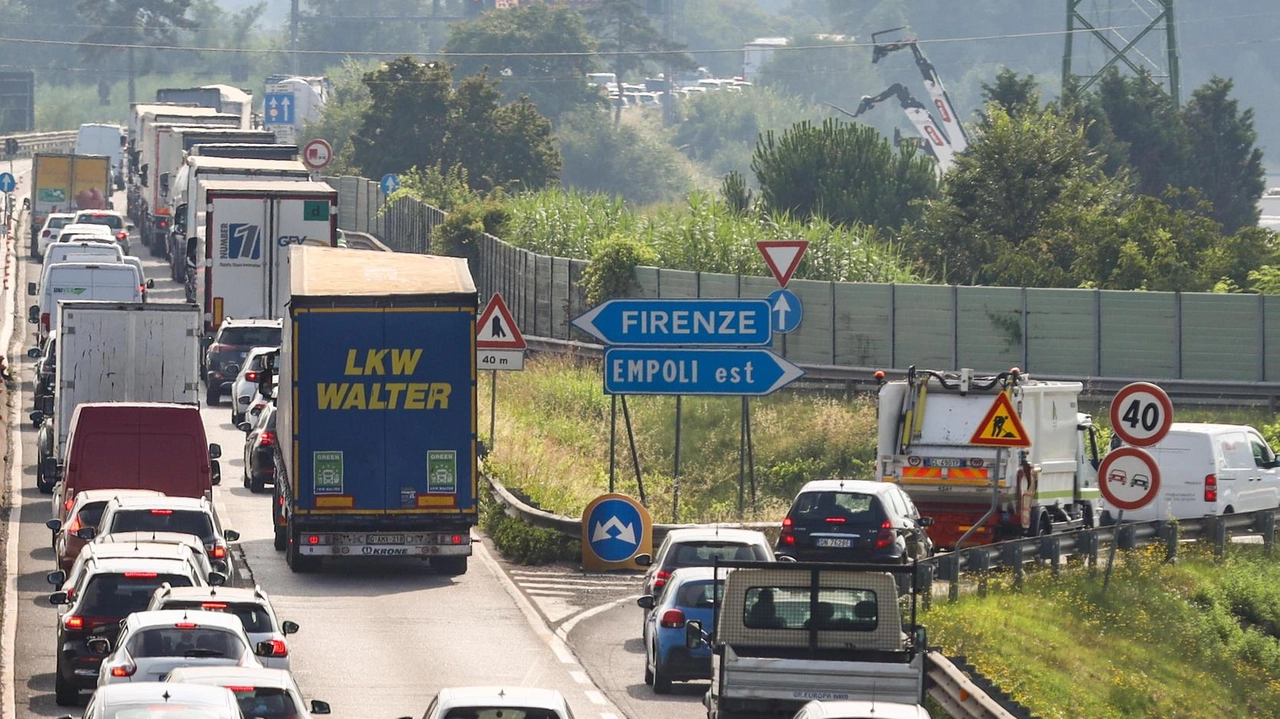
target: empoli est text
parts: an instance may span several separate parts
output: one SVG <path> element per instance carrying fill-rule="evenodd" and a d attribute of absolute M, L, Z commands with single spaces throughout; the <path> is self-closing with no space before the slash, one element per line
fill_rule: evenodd
<path fill-rule="evenodd" d="M 317 405 L 319 410 L 447 410 L 452 389 L 450 383 L 394 381 L 397 377 L 406 378 L 412 376 L 422 357 L 423 348 L 407 349 L 370 349 L 366 350 L 348 349 L 343 375 L 350 377 L 388 377 L 393 381 L 317 383 Z"/>

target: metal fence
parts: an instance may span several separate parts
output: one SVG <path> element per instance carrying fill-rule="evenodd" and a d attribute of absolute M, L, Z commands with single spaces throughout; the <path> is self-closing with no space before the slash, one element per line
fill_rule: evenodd
<path fill-rule="evenodd" d="M 788 286 L 803 302 L 804 319 L 797 331 L 776 337 L 775 350 L 797 364 L 853 368 L 903 368 L 911 364 L 941 369 L 969 367 L 982 371 L 1000 371 L 1015 365 L 1043 377 L 1168 379 L 1256 385 L 1260 393 L 1280 394 L 1280 352 L 1268 352 L 1268 347 L 1280 347 L 1280 296 L 1196 293 L 849 283 L 795 280 Z M 483 295 L 501 292 L 525 334 L 561 340 L 590 340 L 570 325 L 570 320 L 587 309 L 580 279 L 587 261 L 538 255 L 487 235 L 478 245 L 478 260 L 472 272 Z M 397 251 L 428 252 L 433 229 L 445 219 L 443 211 L 404 197 L 388 207 L 377 183 L 363 178 L 341 177 L 327 180 L 340 191 L 340 227 L 372 233 Z M 642 267 L 636 269 L 637 296 L 685 298 L 764 297 L 778 286 L 773 279 Z"/>
<path fill-rule="evenodd" d="M 14 138 L 18 140 L 18 154 L 14 157 L 30 157 L 33 153 L 49 151 L 69 151 L 74 147 L 79 130 L 16 134 L 0 136 L 0 148 L 3 148 L 5 140 L 9 138 Z"/>

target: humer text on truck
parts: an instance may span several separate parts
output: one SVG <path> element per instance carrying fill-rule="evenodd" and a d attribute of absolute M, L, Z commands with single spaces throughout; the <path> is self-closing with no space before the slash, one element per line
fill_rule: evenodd
<path fill-rule="evenodd" d="M 272 503 L 275 525 L 275 548 L 286 552 L 286 561 L 295 572 L 311 571 L 322 557 L 414 556 L 430 560 L 437 572 L 450 575 L 464 574 L 472 550 L 469 532 L 477 519 L 476 354 L 474 344 L 478 295 L 464 259 L 303 246 L 290 248 L 289 303 L 283 326 L 277 394 L 277 498 Z"/>
<path fill-rule="evenodd" d="M 1019 536 L 1035 536 L 1094 524 L 1099 514 L 1100 492 L 1097 485 L 1098 448 L 1091 417 L 1078 411 L 1078 398 L 1083 388 L 1081 383 L 1037 381 L 1015 370 L 989 376 L 977 376 L 970 370 L 946 372 L 910 369 L 906 379 L 884 383 L 879 392 L 878 468 L 881 480 L 896 482 L 909 494 L 922 515 L 934 518 L 928 532 L 936 546 L 951 548 L 972 528 L 965 545 L 986 543 Z M 1007 393 L 1031 444 L 1027 449 L 978 446 L 969 444 L 1001 392 Z M 992 421 L 1007 425 L 1008 417 L 995 416 Z"/>

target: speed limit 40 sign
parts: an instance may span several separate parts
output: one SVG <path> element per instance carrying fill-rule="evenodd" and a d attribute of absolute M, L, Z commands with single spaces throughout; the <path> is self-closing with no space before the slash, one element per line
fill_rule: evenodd
<path fill-rule="evenodd" d="M 1115 396 L 1110 409 L 1110 419 L 1113 430 L 1125 443 L 1137 447 L 1146 447 L 1156 444 L 1169 432 L 1173 419 L 1173 409 L 1171 401 L 1163 389 L 1154 384 L 1146 382 L 1136 382 L 1123 387 Z"/>

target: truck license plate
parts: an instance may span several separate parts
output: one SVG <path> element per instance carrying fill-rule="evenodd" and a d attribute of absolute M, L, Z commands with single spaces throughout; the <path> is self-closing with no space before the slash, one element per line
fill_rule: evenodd
<path fill-rule="evenodd" d="M 829 548 L 850 548 L 852 545 L 852 539 L 848 538 L 817 538 L 815 546 Z"/>
<path fill-rule="evenodd" d="M 367 543 L 371 545 L 397 545 L 405 543 L 405 538 L 403 534 L 370 534 L 367 539 Z"/>
<path fill-rule="evenodd" d="M 952 468 L 956 468 L 965 467 L 967 463 L 964 459 L 950 458 L 924 458 L 924 465 L 929 467 Z"/>

